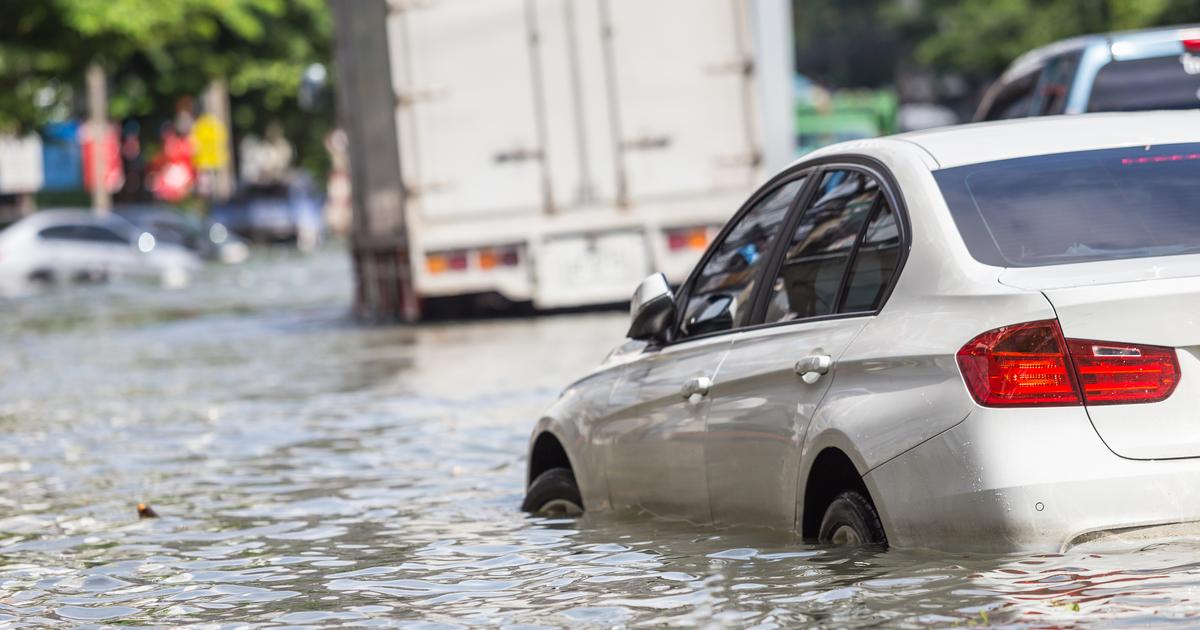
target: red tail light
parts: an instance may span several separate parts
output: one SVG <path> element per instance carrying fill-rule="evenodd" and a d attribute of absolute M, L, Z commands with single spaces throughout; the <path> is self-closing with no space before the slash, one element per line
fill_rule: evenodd
<path fill-rule="evenodd" d="M 957 360 L 969 390 L 978 403 L 985 406 L 1053 406 L 1058 405 L 1144 403 L 1162 401 L 1173 392 L 1179 380 L 1180 370 L 1175 351 L 1171 348 L 1085 340 L 1064 339 L 1057 320 L 1043 320 L 998 328 L 981 334 L 964 345 L 957 354 Z"/>
<path fill-rule="evenodd" d="M 1068 345 L 1085 401 L 1089 405 L 1152 402 L 1164 400 L 1171 395 L 1179 381 L 1180 369 L 1176 353 L 1173 348 L 1070 339 Z"/>
<path fill-rule="evenodd" d="M 998 328 L 975 337 L 960 349 L 957 355 L 958 362 L 969 390 L 979 403 L 986 406 L 1027 406 L 1076 405 L 1080 403 L 1075 382 L 1066 353 L 1066 344 L 1055 320 L 1043 320 Z"/>
<path fill-rule="evenodd" d="M 1189 38 L 1181 40 L 1181 41 L 1186 51 L 1194 53 L 1196 52 L 1200 52 L 1200 39 L 1194 38 Z"/>

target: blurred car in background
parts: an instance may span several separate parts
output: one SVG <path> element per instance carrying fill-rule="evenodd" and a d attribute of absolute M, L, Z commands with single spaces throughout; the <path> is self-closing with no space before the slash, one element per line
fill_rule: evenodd
<path fill-rule="evenodd" d="M 231 202 L 215 205 L 209 215 L 212 220 L 223 225 L 236 234 L 252 242 L 267 243 L 295 243 L 300 249 L 309 250 L 319 245 L 323 238 L 323 224 L 321 215 L 322 201 L 314 189 L 311 179 L 305 175 L 295 175 L 285 183 L 243 186 Z"/>
<path fill-rule="evenodd" d="M 975 116 L 976 121 L 1090 112 L 1200 108 L 1200 26 L 1193 25 L 1075 37 L 1033 50 L 1016 59 L 985 95 Z"/>
<path fill-rule="evenodd" d="M 231 264 L 243 262 L 249 255 L 249 247 L 245 241 L 233 233 L 222 223 L 185 214 L 168 205 L 148 204 L 116 206 L 114 213 L 140 228 L 153 234 L 158 242 L 181 246 L 203 259 Z"/>
<path fill-rule="evenodd" d="M 200 268 L 202 263 L 196 255 L 179 245 L 161 241 L 151 233 L 117 216 L 99 218 L 85 210 L 49 210 L 30 215 L 0 232 L 0 294 L 18 293 L 32 285 L 42 284 L 103 282 L 115 277 L 133 277 L 158 279 L 169 286 L 185 283 L 191 272 Z"/>

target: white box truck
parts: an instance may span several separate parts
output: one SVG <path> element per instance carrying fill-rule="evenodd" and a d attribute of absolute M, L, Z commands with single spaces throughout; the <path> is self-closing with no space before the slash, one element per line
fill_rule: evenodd
<path fill-rule="evenodd" d="M 624 301 L 645 275 L 662 270 L 672 282 L 682 282 L 712 237 L 768 173 L 792 158 L 792 52 L 790 0 L 391 0 L 387 27 L 392 79 L 397 98 L 396 124 L 415 292 L 423 299 L 470 296 L 549 309 Z"/>

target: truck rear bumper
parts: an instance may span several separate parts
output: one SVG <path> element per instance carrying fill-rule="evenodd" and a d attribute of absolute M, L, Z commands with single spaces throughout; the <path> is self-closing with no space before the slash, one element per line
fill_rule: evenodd
<path fill-rule="evenodd" d="M 638 282 L 651 273 L 662 270 L 673 283 L 682 283 L 706 245 L 742 201 L 743 192 L 675 199 L 636 209 L 619 210 L 611 207 L 578 210 L 555 215 L 517 215 L 507 218 L 452 222 L 426 222 L 414 216 L 413 265 L 417 292 L 424 297 L 443 297 L 494 292 L 513 302 L 530 302 L 539 309 L 562 308 L 627 301 Z M 462 270 L 432 273 L 425 263 L 427 252 L 464 252 L 472 262 L 479 250 L 500 246 L 517 246 L 522 253 L 519 266 L 484 271 L 471 265 Z M 674 249 L 670 246 L 669 232 L 682 228 L 697 228 L 708 233 L 705 241 Z"/>

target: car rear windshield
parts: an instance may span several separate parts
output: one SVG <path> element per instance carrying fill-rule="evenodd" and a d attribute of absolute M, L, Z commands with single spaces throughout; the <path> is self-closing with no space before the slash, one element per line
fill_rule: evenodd
<path fill-rule="evenodd" d="M 936 171 L 934 175 L 972 257 L 986 264 L 1009 267 L 1030 267 L 1092 261 L 1200 253 L 1200 144 L 1189 143 L 1066 153 L 982 163 Z"/>
<path fill-rule="evenodd" d="M 1088 103 L 1088 111 L 1095 112 L 1118 111 L 1135 111 L 1165 109 L 1188 109 L 1200 107 L 1200 57 L 1187 53 L 1180 56 L 1159 57 L 1112 62 L 1101 68 L 1094 81 Z"/>

